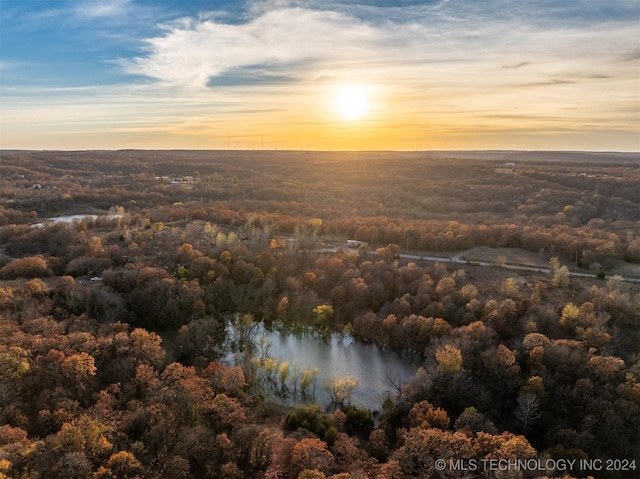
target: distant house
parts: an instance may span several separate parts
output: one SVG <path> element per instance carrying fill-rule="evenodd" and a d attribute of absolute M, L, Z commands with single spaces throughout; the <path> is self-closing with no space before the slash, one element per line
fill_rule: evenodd
<path fill-rule="evenodd" d="M 505 162 L 505 167 L 512 168 L 513 168 L 517 165 L 513 162 L 507 162 L 506 164 Z"/>
<path fill-rule="evenodd" d="M 368 243 L 363 241 L 352 240 L 348 240 L 342 245 L 350 249 L 356 249 L 362 246 L 364 246 L 368 245 Z"/>

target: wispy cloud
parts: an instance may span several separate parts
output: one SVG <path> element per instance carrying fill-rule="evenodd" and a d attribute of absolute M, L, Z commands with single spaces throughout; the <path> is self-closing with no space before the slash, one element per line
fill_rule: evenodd
<path fill-rule="evenodd" d="M 606 19 L 588 26 L 557 23 L 567 13 L 560 2 L 545 1 L 546 7 L 555 6 L 555 16 L 545 24 L 532 24 L 528 19 L 534 12 L 510 11 L 496 15 L 489 6 L 502 6 L 501 2 L 483 2 L 482 7 L 441 3 L 411 5 L 395 13 L 395 20 L 383 22 L 372 19 L 352 5 L 333 10 L 319 9 L 319 2 L 271 0 L 252 4 L 246 21 L 239 23 L 222 23 L 213 15 L 184 19 L 163 25 L 161 34 L 146 40 L 146 54 L 119 63 L 127 73 L 149 77 L 169 85 L 197 88 L 229 86 L 228 81 L 217 83 L 217 79 L 239 71 L 261 72 L 262 79 L 277 78 L 297 79 L 302 82 L 331 77 L 355 75 L 374 83 L 406 84 L 407 88 L 424 87 L 431 89 L 465 84 L 483 89 L 504 85 L 505 74 L 512 83 L 550 85 L 574 80 L 565 76 L 568 70 L 589 71 L 592 77 L 601 79 L 632 74 L 630 67 L 613 68 L 623 53 L 633 51 L 629 42 L 638 25 L 628 19 Z M 365 11 L 389 9 L 374 5 L 387 2 L 366 2 Z"/>
<path fill-rule="evenodd" d="M 503 65 L 502 68 L 510 70 L 511 69 L 517 69 L 525 67 L 531 64 L 528 62 L 519 62 L 519 63 L 507 65 Z"/>
<path fill-rule="evenodd" d="M 268 11 L 243 24 L 226 24 L 217 22 L 213 17 L 180 20 L 163 26 L 164 35 L 147 40 L 148 56 L 122 61 L 122 66 L 128 73 L 152 77 L 167 83 L 193 87 L 203 87 L 209 84 L 215 84 L 215 77 L 236 69 L 261 65 L 273 72 L 284 71 L 290 76 L 308 77 L 310 70 L 326 69 L 332 65 L 358 61 L 364 58 L 372 58 L 378 32 L 373 28 L 350 17 L 330 11 L 320 11 L 297 8 L 285 8 Z"/>
<path fill-rule="evenodd" d="M 360 138 L 364 147 L 406 148 L 444 147 L 454 141 L 477 142 L 479 147 L 517 147 L 520 140 L 538 136 L 575 138 L 587 131 L 612 131 L 611 139 L 639 129 L 640 113 L 629 105 L 638 105 L 638 88 L 637 0 L 593 0 L 567 3 L 561 0 L 541 0 L 534 2 L 435 0 L 361 0 L 250 0 L 240 8 L 171 14 L 131 0 L 87 0 L 65 7 L 78 24 L 101 24 L 100 38 L 127 30 L 127 54 L 102 58 L 102 65 L 111 66 L 125 74 L 118 85 L 88 89 L 43 88 L 29 91 L 16 84 L 4 109 L 5 125 L 15 130 L 35 122 L 52 137 L 82 131 L 107 137 L 152 139 L 191 145 L 225 147 L 227 137 L 254 139 L 259 130 L 282 131 L 280 147 L 333 147 L 333 139 Z M 367 90 L 370 102 L 367 116 L 357 125 L 341 123 L 332 108 L 337 87 L 342 84 L 357 84 Z M 144 27 L 127 29 L 136 18 L 144 18 Z M 49 93 L 58 95 L 53 101 L 39 101 Z"/>
<path fill-rule="evenodd" d="M 77 4 L 74 8 L 74 12 L 79 16 L 83 18 L 95 19 L 102 17 L 109 17 L 122 15 L 127 11 L 127 7 L 130 6 L 130 0 L 86 0 Z"/>

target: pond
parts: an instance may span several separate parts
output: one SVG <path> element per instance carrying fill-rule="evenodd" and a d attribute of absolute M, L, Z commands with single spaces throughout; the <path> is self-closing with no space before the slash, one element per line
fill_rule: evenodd
<path fill-rule="evenodd" d="M 94 220 L 100 217 L 104 217 L 108 219 L 112 219 L 122 215 L 108 213 L 110 214 L 103 214 L 99 215 L 93 214 L 80 214 L 59 216 L 55 217 L 45 218 L 45 222 L 36 223 L 34 226 L 39 227 L 43 227 L 46 222 L 57 223 L 65 222 L 66 223 L 71 223 L 75 221 L 81 221 L 85 219 L 92 219 Z"/>
<path fill-rule="evenodd" d="M 91 214 L 79 214 L 75 215 L 70 215 L 62 216 L 47 218 L 47 220 L 55 223 L 62 222 L 72 222 L 75 220 L 79 220 L 79 221 L 83 220 L 87 218 L 95 219 L 99 216 Z"/>
<path fill-rule="evenodd" d="M 397 391 L 391 383 L 389 377 L 396 384 L 404 385 L 411 379 L 420 365 L 420 359 L 384 350 L 377 345 L 364 343 L 354 340 L 351 336 L 334 334 L 325 338 L 312 334 L 295 334 L 284 332 L 266 330 L 260 323 L 256 338 L 264 337 L 260 341 L 268 346 L 261 349 L 267 351 L 269 357 L 279 362 L 288 360 L 292 367 L 298 367 L 300 371 L 317 368 L 319 370 L 315 383 L 315 401 L 324 406 L 329 406 L 331 402 L 330 397 L 323 386 L 325 380 L 348 376 L 357 378 L 358 382 L 350 403 L 373 411 L 380 410 L 386 397 L 395 395 Z"/>

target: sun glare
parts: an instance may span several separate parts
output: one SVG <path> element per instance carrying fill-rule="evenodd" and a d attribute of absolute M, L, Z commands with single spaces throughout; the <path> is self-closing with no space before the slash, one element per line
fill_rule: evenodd
<path fill-rule="evenodd" d="M 362 87 L 352 86 L 345 87 L 340 90 L 337 99 L 337 107 L 342 116 L 350 120 L 358 119 L 366 112 L 367 106 L 367 100 Z"/>

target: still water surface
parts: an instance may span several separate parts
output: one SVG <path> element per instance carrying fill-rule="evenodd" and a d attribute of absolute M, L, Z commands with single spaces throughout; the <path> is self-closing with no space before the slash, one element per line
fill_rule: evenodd
<path fill-rule="evenodd" d="M 46 218 L 45 217 L 45 222 L 38 223 L 32 226 L 39 227 L 43 227 L 46 222 L 57 223 L 71 223 L 75 221 L 81 221 L 85 219 L 98 219 L 99 217 L 103 217 L 109 219 L 113 219 L 123 215 L 108 213 L 110 214 L 103 214 L 99 215 L 93 214 L 84 214 L 68 215 Z"/>
<path fill-rule="evenodd" d="M 78 214 L 76 215 L 68 215 L 55 217 L 47 218 L 48 221 L 52 221 L 53 223 L 66 222 L 72 222 L 75 220 L 81 221 L 88 218 L 90 219 L 94 219 L 98 218 L 98 215 L 90 214 Z"/>
<path fill-rule="evenodd" d="M 375 345 L 358 342 L 349 336 L 333 335 L 327 338 L 321 338 L 315 335 L 300 335 L 276 331 L 269 331 L 262 328 L 257 336 L 263 335 L 272 344 L 268 354 L 274 359 L 289 360 L 292 366 L 297 364 L 301 370 L 315 368 L 320 370 L 316 382 L 315 394 L 318 402 L 325 407 L 331 401 L 323 387 L 323 382 L 327 379 L 349 375 L 359 378 L 351 403 L 374 411 L 380 410 L 385 397 L 395 395 L 396 391 L 386 379 L 390 376 L 406 385 L 420 365 L 418 358 L 403 356 L 392 351 L 385 351 Z"/>

